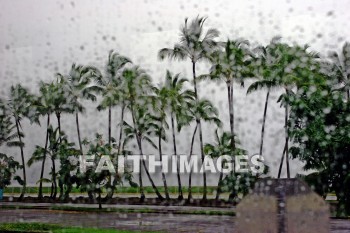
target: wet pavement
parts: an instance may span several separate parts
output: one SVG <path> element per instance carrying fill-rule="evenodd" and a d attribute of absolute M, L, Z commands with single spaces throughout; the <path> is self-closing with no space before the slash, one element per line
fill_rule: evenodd
<path fill-rule="evenodd" d="M 18 210 L 8 210 L 2 209 L 0 212 L 0 222 L 38 222 L 59 224 L 69 226 L 75 226 L 119 229 L 128 230 L 151 231 L 174 232 L 233 232 L 233 218 L 228 216 L 185 215 L 171 214 L 129 213 L 99 213 L 67 211 L 45 210 L 26 210 L 22 209 Z"/>
<path fill-rule="evenodd" d="M 36 209 L 20 209 L 16 210 L 4 209 L 0 209 L 0 222 L 36 222 L 60 224 L 67 226 L 77 226 L 128 230 L 149 231 L 174 232 L 200 232 L 204 233 L 219 232 L 234 232 L 234 226 L 235 218 L 231 216 L 199 215 L 164 213 L 159 214 L 149 213 L 104 213 L 69 211 L 46 210 Z M 331 233 L 343 233 L 350 232 L 350 220 L 345 220 L 331 219 Z"/>

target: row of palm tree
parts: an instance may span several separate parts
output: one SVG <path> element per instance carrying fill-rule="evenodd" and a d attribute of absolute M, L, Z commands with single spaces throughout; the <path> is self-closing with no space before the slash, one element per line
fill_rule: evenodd
<path fill-rule="evenodd" d="M 144 143 L 148 143 L 158 150 L 160 159 L 162 161 L 163 143 L 167 142 L 167 132 L 170 128 L 174 156 L 178 156 L 176 138 L 183 128 L 194 125 L 189 152 L 189 158 L 193 153 L 194 144 L 198 135 L 202 164 L 206 155 L 217 157 L 221 152 L 233 156 L 242 152 L 235 134 L 234 101 L 234 82 L 243 86 L 247 79 L 256 80 L 248 88 L 247 94 L 263 88 L 267 90 L 263 115 L 259 153 L 263 154 L 266 119 L 271 90 L 285 90 L 279 99 L 285 110 L 285 144 L 278 176 L 281 177 L 281 169 L 285 159 L 288 179 L 290 177 L 289 160 L 289 107 L 287 99 L 292 97 L 295 90 L 316 73 L 339 77 L 340 86 L 349 97 L 349 44 L 345 44 L 342 55 L 331 54 L 331 60 L 321 59 L 316 53 L 310 52 L 307 46 L 291 45 L 281 42 L 281 38 L 273 38 L 267 46 L 250 47 L 249 41 L 241 39 L 218 42 L 219 30 L 211 28 L 205 31 L 204 25 L 207 18 L 198 17 L 190 21 L 186 19 L 180 31 L 180 41 L 171 48 L 162 48 L 158 54 L 159 59 L 191 60 L 193 90 L 185 88 L 185 84 L 190 82 L 179 74 L 173 75 L 170 71 L 166 72 L 164 84 L 157 87 L 153 85 L 150 75 L 127 58 L 114 51 L 110 51 L 104 73 L 95 67 L 73 64 L 68 74 L 56 74 L 56 80 L 50 83 L 40 82 L 40 95 L 36 96 L 20 85 L 12 86 L 9 101 L 1 101 L 13 118 L 13 128 L 16 141 L 7 144 L 20 147 L 23 176 L 23 187 L 21 197 L 24 196 L 26 184 L 26 163 L 23 148 L 23 131 L 20 120 L 27 118 L 38 124 L 41 117 L 46 117 L 46 133 L 44 146 L 41 153 L 34 153 L 30 162 L 41 161 L 38 198 L 42 198 L 42 191 L 47 155 L 50 154 L 52 166 L 52 198 L 57 197 L 56 156 L 52 156 L 50 137 L 52 133 L 52 116 L 56 116 L 57 124 L 58 144 L 63 140 L 61 125 L 62 115 L 67 114 L 75 114 L 78 144 L 80 153 L 84 154 L 84 141 L 80 131 L 79 115 L 86 111 L 81 101 L 86 100 L 95 101 L 100 99 L 97 110 L 108 110 L 108 145 L 110 150 L 117 149 L 117 155 L 125 154 L 129 141 L 136 141 L 140 156 L 144 155 Z M 223 132 L 221 136 L 216 130 L 216 144 L 204 144 L 202 122 L 214 123 L 219 129 L 222 125 L 217 110 L 209 100 L 200 97 L 197 83 L 206 80 L 225 82 L 227 89 L 229 124 L 230 132 Z M 119 135 L 118 140 L 112 137 L 112 112 L 117 106 L 120 110 Z M 164 199 L 147 168 L 144 160 L 140 160 L 140 167 L 145 173 L 159 199 Z M 196 75 L 196 64 L 204 60 L 211 64 L 208 74 Z M 183 187 L 177 162 L 178 199 L 183 200 Z M 145 200 L 142 171 L 138 178 L 140 188 L 141 200 Z M 207 188 L 206 173 L 203 171 L 203 200 L 207 200 Z M 165 174 L 161 173 L 166 199 L 170 198 Z M 188 200 L 192 200 L 192 170 L 189 175 L 189 189 Z M 223 177 L 221 172 L 219 179 L 216 199 L 219 199 Z M 111 189 L 107 196 L 112 197 L 114 189 L 112 182 L 116 177 L 109 176 Z M 231 195 L 237 195 L 233 190 Z M 159 143 L 154 143 L 155 138 Z"/>

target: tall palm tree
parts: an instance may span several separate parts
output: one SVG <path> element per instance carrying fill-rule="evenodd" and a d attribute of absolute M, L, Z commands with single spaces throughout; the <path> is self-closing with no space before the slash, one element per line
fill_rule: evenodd
<path fill-rule="evenodd" d="M 282 43 L 277 40 L 269 45 L 269 51 L 270 69 L 271 73 L 268 80 L 264 82 L 254 84 L 258 87 L 263 85 L 260 84 L 264 84 L 269 90 L 271 87 L 284 88 L 286 95 L 288 95 L 292 87 L 295 80 L 293 74 L 293 61 L 295 61 L 295 53 L 294 48 L 288 45 L 289 44 Z M 288 104 L 284 104 L 285 110 L 285 144 L 281 161 L 281 165 L 282 164 L 284 156 L 286 157 L 287 178 L 290 178 L 289 157 L 289 146 L 288 123 L 289 113 Z M 280 171 L 278 177 L 280 179 Z"/>
<path fill-rule="evenodd" d="M 286 159 L 287 177 L 290 178 L 289 163 L 289 106 L 289 100 L 294 94 L 292 89 L 296 87 L 298 91 L 299 86 L 305 85 L 308 82 L 315 82 L 314 78 L 320 77 L 314 74 L 318 73 L 319 66 L 318 68 L 319 61 L 318 63 L 319 54 L 308 50 L 309 46 L 307 45 L 302 46 L 298 45 L 290 46 L 281 43 L 277 43 L 273 51 L 273 56 L 278 57 L 278 61 L 275 67 L 273 67 L 276 72 L 275 81 L 276 79 L 277 86 L 281 86 L 285 89 L 285 93 L 280 96 L 278 100 L 285 108 L 285 136 L 286 134 L 284 151 Z M 283 155 L 282 157 L 278 177 L 280 177 L 283 160 Z"/>
<path fill-rule="evenodd" d="M 21 122 L 24 117 L 31 118 L 31 110 L 30 112 L 32 102 L 34 97 L 30 94 L 28 90 L 19 84 L 15 86 L 11 86 L 10 91 L 10 98 L 7 102 L 6 106 L 9 112 L 12 116 L 16 130 L 18 140 L 7 144 L 10 146 L 16 146 L 20 148 L 21 160 L 22 169 L 23 173 L 23 179 L 20 183 L 22 184 L 22 190 L 20 195 L 19 200 L 23 200 L 26 190 L 26 185 L 27 181 L 26 176 L 26 167 L 24 155 L 24 151 L 23 149 L 25 145 L 23 141 L 24 136 L 21 125 Z"/>
<path fill-rule="evenodd" d="M 106 74 L 101 76 L 97 80 L 98 84 L 103 88 L 102 95 L 103 99 L 97 108 L 99 110 L 108 109 L 108 140 L 110 147 L 112 143 L 111 123 L 112 125 L 112 107 L 119 104 L 122 104 L 122 119 L 124 116 L 124 109 L 125 107 L 122 100 L 124 100 L 120 94 L 122 89 L 118 87 L 120 86 L 121 80 L 120 74 L 121 74 L 126 64 L 131 63 L 131 60 L 127 58 L 112 50 L 109 53 L 108 59 L 106 67 Z M 120 137 L 119 142 L 120 140 L 119 147 L 121 146 L 121 139 Z M 120 121 L 123 122 L 123 119 Z"/>
<path fill-rule="evenodd" d="M 170 112 L 171 124 L 173 146 L 173 150 L 174 156 L 178 155 L 177 151 L 176 142 L 176 132 L 182 127 L 179 127 L 180 123 L 179 122 L 181 118 L 186 118 L 186 115 L 188 115 L 188 107 L 189 103 L 193 100 L 194 96 L 194 92 L 186 89 L 184 89 L 184 85 L 188 80 L 180 77 L 180 73 L 173 76 L 168 70 L 166 74 L 166 79 L 164 88 L 165 88 L 164 92 L 165 94 L 164 98 L 166 101 L 165 109 Z M 179 194 L 178 199 L 181 200 L 183 199 L 183 195 L 179 167 L 179 162 L 177 159 L 177 168 L 178 190 Z M 176 131 L 175 122 L 177 122 L 177 129 Z"/>
<path fill-rule="evenodd" d="M 275 78 L 274 69 L 275 62 L 278 62 L 274 59 L 272 50 L 274 47 L 274 43 L 278 42 L 279 38 L 275 37 L 277 38 L 272 39 L 269 45 L 265 46 L 259 46 L 254 49 L 257 56 L 255 63 L 255 73 L 258 80 L 253 83 L 248 87 L 247 94 L 251 93 L 254 91 L 264 88 L 268 89 L 267 90 L 264 107 L 263 118 L 261 133 L 260 145 L 259 150 L 259 154 L 263 156 L 263 150 L 264 138 L 266 119 L 268 106 L 270 95 L 271 90 L 277 87 L 278 85 Z"/>
<path fill-rule="evenodd" d="M 85 66 L 73 64 L 70 71 L 69 71 L 68 75 L 64 75 L 58 74 L 63 79 L 65 84 L 64 87 L 68 95 L 69 101 L 74 109 L 76 121 L 76 125 L 79 145 L 80 150 L 83 155 L 83 151 L 81 137 L 79 123 L 79 113 L 85 111 L 84 106 L 80 102 L 81 99 L 85 99 L 93 101 L 96 101 L 96 97 L 94 93 L 101 91 L 101 88 L 93 84 L 92 81 L 97 79 L 101 76 L 100 72 L 97 68 L 90 66 Z"/>
<path fill-rule="evenodd" d="M 233 41 L 229 40 L 224 44 L 224 49 L 214 51 L 210 56 L 210 60 L 212 64 L 209 75 L 203 75 L 199 77 L 202 79 L 209 79 L 215 81 L 222 81 L 226 83 L 228 97 L 229 113 L 230 124 L 231 140 L 230 140 L 232 149 L 231 152 L 232 154 L 235 150 L 234 129 L 234 117 L 233 94 L 233 83 L 236 82 L 242 85 L 244 84 L 244 78 L 251 76 L 252 74 L 251 69 L 252 55 L 248 48 L 249 42 L 246 40 L 237 40 Z M 233 153 L 231 156 L 233 157 Z"/>
<path fill-rule="evenodd" d="M 40 82 L 39 85 L 40 96 L 37 99 L 34 104 L 37 110 L 37 114 L 42 116 L 46 116 L 47 118 L 46 130 L 46 134 L 44 150 L 42 161 L 39 183 L 38 197 L 40 200 L 43 196 L 42 191 L 42 186 L 45 167 L 46 155 L 49 139 L 49 127 L 51 123 L 50 120 L 51 114 L 55 113 L 54 112 L 54 94 L 55 87 L 53 83 L 48 83 Z"/>
<path fill-rule="evenodd" d="M 102 89 L 101 91 L 102 95 L 102 100 L 97 107 L 98 111 L 108 109 L 108 144 L 111 149 L 112 147 L 112 108 L 117 105 L 121 104 L 122 105 L 120 129 L 120 135 L 117 155 L 119 155 L 121 147 L 122 134 L 122 130 L 125 106 L 124 107 L 123 100 L 122 89 L 120 88 L 121 80 L 121 74 L 125 66 L 129 63 L 131 63 L 130 59 L 121 55 L 115 51 L 111 50 L 109 53 L 105 71 L 105 74 L 97 76 L 96 80 L 98 84 Z M 112 198 L 114 191 L 114 186 L 111 186 L 111 190 L 107 195 L 107 199 Z M 112 184 L 111 177 L 109 179 L 109 184 Z"/>
<path fill-rule="evenodd" d="M 350 99 L 350 42 L 345 42 L 339 55 L 337 52 L 331 52 L 329 57 L 330 57 L 333 63 L 333 67 L 336 73 L 335 75 L 337 76 L 338 80 L 343 86 L 344 91 L 346 96 L 349 101 Z"/>
<path fill-rule="evenodd" d="M 221 127 L 222 123 L 218 117 L 218 111 L 209 100 L 208 100 L 202 99 L 204 100 L 195 101 L 194 99 L 193 103 L 190 103 L 190 107 L 191 117 L 186 119 L 188 123 L 195 120 L 196 124 L 194 132 L 191 143 L 190 157 L 192 156 L 194 139 L 194 136 L 197 130 L 197 127 L 199 130 L 199 123 L 197 119 L 200 119 L 206 122 L 210 122 L 215 124 L 219 127 Z M 192 171 L 191 169 L 189 176 L 189 186 L 188 201 L 192 200 L 192 187 L 191 183 L 192 179 Z M 200 137 L 201 144 L 203 144 L 202 138 Z M 202 159 L 202 164 L 204 164 L 204 159 Z M 204 152 L 204 146 L 203 148 L 203 154 Z M 182 124 L 185 125 L 185 123 Z"/>
<path fill-rule="evenodd" d="M 69 94 L 66 87 L 67 86 L 66 81 L 60 74 L 56 74 L 56 81 L 52 82 L 50 85 L 51 96 L 53 111 L 56 117 L 58 128 L 57 126 L 59 141 L 61 142 L 62 129 L 61 124 L 62 114 L 67 113 L 71 114 L 74 113 L 74 106 L 70 101 L 69 96 L 70 92 Z M 56 198 L 57 194 L 57 180 L 53 180 L 52 183 L 51 189 L 51 193 L 50 197 L 54 199 Z M 56 166 L 54 157 L 51 157 L 52 166 L 55 168 Z M 56 178 L 56 175 L 54 175 L 53 178 Z"/>
<path fill-rule="evenodd" d="M 52 185 L 51 192 L 51 198 L 55 199 L 57 194 L 57 179 L 56 164 L 54 161 L 58 158 L 58 154 L 60 146 L 62 141 L 62 137 L 60 136 L 64 135 L 62 131 L 60 131 L 58 127 L 55 129 L 50 125 L 47 130 L 49 136 L 48 137 L 48 142 L 45 144 L 45 148 L 38 146 L 36 146 L 36 148 L 32 156 L 28 161 L 28 166 L 31 166 L 33 163 L 45 160 L 48 154 L 51 159 L 52 163 L 51 172 L 51 181 Z M 45 180 L 46 179 L 41 179 L 41 181 Z"/>
<path fill-rule="evenodd" d="M 210 53 L 218 47 L 218 43 L 214 40 L 220 35 L 217 29 L 211 28 L 204 32 L 204 25 L 206 18 L 198 16 L 190 22 L 188 24 L 188 20 L 186 17 L 184 25 L 180 28 L 180 43 L 175 44 L 173 48 L 164 48 L 159 51 L 158 56 L 162 61 L 166 57 L 177 60 L 181 60 L 190 59 L 192 64 L 192 69 L 194 88 L 195 97 L 196 101 L 199 101 L 197 89 L 196 70 L 196 64 L 197 62 L 207 58 Z M 200 119 L 195 119 L 198 123 L 199 134 L 200 140 L 200 148 L 201 152 L 202 162 L 204 162 L 203 142 L 202 127 Z M 203 200 L 207 199 L 206 173 L 203 171 L 204 190 L 203 195 Z"/>
<path fill-rule="evenodd" d="M 154 87 L 155 94 L 155 98 L 153 98 L 152 103 L 156 116 L 154 116 L 155 130 L 156 134 L 158 138 L 158 148 L 160 160 L 161 162 L 163 161 L 162 146 L 162 141 L 167 139 L 165 130 L 169 128 L 169 126 L 166 120 L 167 116 L 166 112 L 166 108 L 168 103 L 168 90 L 164 87 L 158 88 Z M 164 186 L 165 194 L 167 200 L 171 199 L 170 198 L 166 179 L 164 172 L 162 167 L 162 178 Z"/>
<path fill-rule="evenodd" d="M 165 199 L 160 193 L 151 176 L 149 172 L 144 159 L 143 158 L 144 154 L 143 151 L 142 142 L 146 141 L 151 144 L 154 148 L 158 148 L 157 147 L 150 138 L 149 135 L 153 134 L 157 134 L 159 126 L 155 121 L 155 117 L 149 112 L 149 106 L 145 106 L 144 104 L 140 105 L 137 104 L 132 107 L 135 108 L 131 111 L 133 126 L 124 121 L 124 127 L 126 134 L 126 142 L 133 138 L 136 139 L 140 154 L 141 158 L 140 159 L 140 163 L 139 180 L 141 196 L 141 202 L 143 202 L 145 198 L 144 190 L 142 180 L 142 167 L 144 168 L 147 176 L 157 196 L 161 200 Z"/>
<path fill-rule="evenodd" d="M 125 131 L 128 132 L 125 139 L 126 143 L 131 137 L 137 138 L 136 139 L 141 155 L 143 157 L 142 141 L 145 140 L 152 144 L 155 148 L 156 147 L 150 139 L 149 137 L 146 137 L 149 133 L 154 131 L 154 117 L 151 117 L 148 108 L 152 107 L 149 104 L 150 99 L 149 97 L 152 92 L 154 88 L 151 81 L 151 77 L 142 69 L 138 66 L 133 66 L 133 67 L 124 69 L 122 73 L 122 77 L 120 88 L 122 90 L 123 100 L 125 105 L 128 109 L 131 114 L 132 118 L 132 122 L 133 126 L 124 122 Z M 154 183 L 149 173 L 144 160 L 140 158 L 140 166 L 139 181 L 141 196 L 141 202 L 145 199 L 142 182 L 142 172 L 141 162 L 151 183 L 159 199 L 163 199 L 157 188 Z"/>
<path fill-rule="evenodd" d="M 273 88 L 283 88 L 286 93 L 281 95 L 278 101 L 281 101 L 285 108 L 285 144 L 279 169 L 278 178 L 280 177 L 282 165 L 285 156 L 286 158 L 287 177 L 290 178 L 289 157 L 289 133 L 288 129 L 289 113 L 289 108 L 287 99 L 293 94 L 293 88 L 305 75 L 305 71 L 308 69 L 314 69 L 315 65 L 315 60 L 318 56 L 317 54 L 307 51 L 308 47 L 307 45 L 303 46 L 290 46 L 279 41 L 279 38 L 274 38 L 266 48 L 259 48 L 263 55 L 258 60 L 258 66 L 261 62 L 261 71 L 258 72 L 263 79 L 254 83 L 248 88 L 248 92 L 265 87 L 269 90 Z M 269 96 L 269 91 L 265 102 L 264 117 L 266 117 L 267 104 Z M 262 128 L 263 133 L 264 128 Z"/>

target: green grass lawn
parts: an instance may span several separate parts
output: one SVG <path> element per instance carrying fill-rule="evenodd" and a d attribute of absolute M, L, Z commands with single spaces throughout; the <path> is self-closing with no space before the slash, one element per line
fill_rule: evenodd
<path fill-rule="evenodd" d="M 36 223 L 3 223 L 1 224 L 0 225 L 0 232 L 29 232 L 27 233 L 34 232 L 41 233 L 45 232 L 62 233 L 134 233 L 139 231 L 126 231 L 122 230 L 102 229 L 88 228 L 68 227 L 64 227 L 57 225 L 52 224 Z"/>

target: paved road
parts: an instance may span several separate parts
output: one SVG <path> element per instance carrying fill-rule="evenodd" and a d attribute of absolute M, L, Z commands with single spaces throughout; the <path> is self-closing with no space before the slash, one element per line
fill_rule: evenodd
<path fill-rule="evenodd" d="M 126 214 L 118 213 L 92 213 L 69 211 L 41 210 L 26 210 L 22 209 L 18 210 L 10 210 L 0 209 L 0 222 L 39 222 L 60 224 L 70 226 L 95 227 L 100 228 L 111 228 L 128 230 L 151 231 L 176 232 L 206 232 L 232 232 L 233 226 L 233 218 L 225 216 L 186 215 L 160 214 L 146 214 L 130 213 Z"/>
<path fill-rule="evenodd" d="M 203 233 L 220 232 L 234 232 L 234 222 L 235 218 L 230 216 L 183 215 L 179 214 L 164 214 L 154 214 L 146 213 L 148 214 L 130 213 L 126 214 L 122 213 L 100 213 L 86 212 L 66 211 L 20 209 L 18 210 L 0 209 L 0 222 L 37 222 L 61 224 L 60 225 L 104 228 L 145 231 L 180 232 L 199 232 Z M 331 233 L 345 233 L 350 232 L 350 220 L 335 220 L 331 219 Z"/>
<path fill-rule="evenodd" d="M 148 209 L 153 210 L 157 212 L 167 212 L 190 211 L 217 211 L 230 213 L 234 212 L 235 208 L 234 206 L 230 207 L 211 207 L 189 206 L 173 206 L 151 205 L 137 205 L 115 204 L 102 204 L 104 209 L 108 208 L 112 208 L 130 210 L 143 210 Z M 18 206 L 29 207 L 33 207 L 43 209 L 49 209 L 53 207 L 75 207 L 94 208 L 98 209 L 98 204 L 87 204 L 65 203 L 34 203 L 12 202 L 0 202 L 0 206 L 10 206 L 14 207 Z"/>

